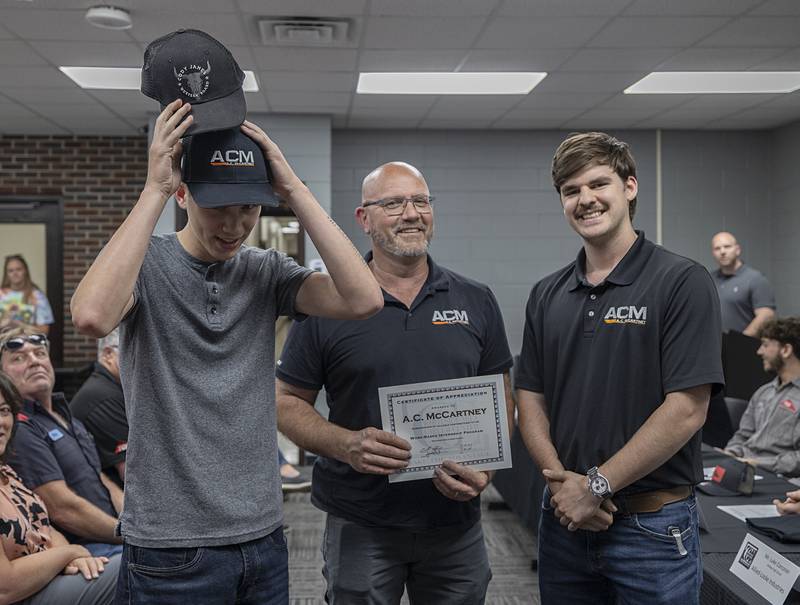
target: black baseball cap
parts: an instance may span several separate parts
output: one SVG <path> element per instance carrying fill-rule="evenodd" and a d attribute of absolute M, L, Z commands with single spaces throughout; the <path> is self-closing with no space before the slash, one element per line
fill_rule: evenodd
<path fill-rule="evenodd" d="M 755 469 L 752 465 L 744 463 L 732 457 L 722 461 L 715 467 L 710 480 L 699 484 L 697 488 L 705 494 L 717 496 L 726 496 L 749 495 L 753 493 L 755 474 Z"/>
<path fill-rule="evenodd" d="M 192 105 L 193 123 L 187 131 L 188 135 L 230 128 L 240 125 L 244 121 L 246 113 L 246 103 L 242 86 L 245 75 L 228 49 L 213 37 L 203 31 L 190 29 L 181 29 L 166 35 L 150 43 L 145 50 L 141 81 L 141 92 L 147 96 L 160 102 L 162 111 L 170 103 L 179 98 Z"/>
<path fill-rule="evenodd" d="M 183 144 L 182 169 L 183 180 L 189 187 L 194 200 L 201 208 L 216 208 L 225 206 L 253 204 L 257 205 L 278 206 L 279 200 L 272 188 L 270 167 L 259 145 L 237 127 L 230 129 L 199 134 L 185 138 Z"/>

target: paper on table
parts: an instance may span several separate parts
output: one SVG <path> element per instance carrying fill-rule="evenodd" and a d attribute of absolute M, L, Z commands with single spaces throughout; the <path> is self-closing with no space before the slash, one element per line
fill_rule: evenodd
<path fill-rule="evenodd" d="M 713 473 L 716 467 L 704 467 L 703 469 L 704 477 L 704 481 L 710 481 L 713 475 Z M 754 480 L 759 480 L 763 479 L 763 476 L 755 474 Z M 800 483 L 797 484 L 800 485 Z"/>
<path fill-rule="evenodd" d="M 773 504 L 749 504 L 747 505 L 718 505 L 717 508 L 726 513 L 744 522 L 749 518 L 758 518 L 775 517 L 780 516 L 776 508 Z"/>

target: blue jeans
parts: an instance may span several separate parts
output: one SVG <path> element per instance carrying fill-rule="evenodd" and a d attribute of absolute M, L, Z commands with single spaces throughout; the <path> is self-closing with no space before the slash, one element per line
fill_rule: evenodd
<path fill-rule="evenodd" d="M 122 544 L 92 543 L 81 544 L 95 557 L 104 556 L 110 558 L 118 554 L 121 554 L 123 550 Z"/>
<path fill-rule="evenodd" d="M 178 548 L 148 548 L 134 546 L 125 542 L 115 598 L 116 605 L 183 605 L 190 604 L 285 605 L 288 601 L 288 552 L 282 526 L 264 538 L 240 544 L 216 547 Z"/>
<path fill-rule="evenodd" d="M 695 496 L 664 506 L 660 512 L 651 513 L 615 514 L 612 526 L 605 532 L 578 531 L 572 532 L 561 526 L 551 507 L 549 490 L 545 489 L 539 528 L 539 582 L 542 605 L 568 603 L 572 605 L 587 604 L 607 604 L 690 605 L 699 603 L 702 569 L 699 537 L 697 504 Z M 672 533 L 678 528 L 680 539 Z"/>

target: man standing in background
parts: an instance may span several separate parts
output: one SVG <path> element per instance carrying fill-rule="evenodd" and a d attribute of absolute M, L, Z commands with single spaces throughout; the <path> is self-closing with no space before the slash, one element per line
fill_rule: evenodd
<path fill-rule="evenodd" d="M 719 266 L 712 274 L 719 295 L 721 306 L 722 328 L 724 332 L 733 330 L 752 337 L 757 337 L 762 326 L 775 316 L 776 305 L 773 289 L 763 274 L 740 261 L 741 247 L 732 233 L 722 231 L 716 234 L 712 239 L 712 253 Z"/>

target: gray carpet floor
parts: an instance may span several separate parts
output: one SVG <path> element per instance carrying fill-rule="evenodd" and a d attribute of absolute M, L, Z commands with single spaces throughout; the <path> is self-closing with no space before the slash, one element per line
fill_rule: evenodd
<path fill-rule="evenodd" d="M 488 510 L 489 503 L 503 501 L 496 490 L 490 485 L 482 497 L 483 515 L 483 527 L 493 575 L 487 594 L 486 605 L 538 605 L 539 601 L 536 573 L 531 570 L 531 562 L 536 550 L 535 537 L 510 510 Z M 284 503 L 285 521 L 291 527 L 287 538 L 289 547 L 290 605 L 316 605 L 323 603 L 324 581 L 321 573 L 322 563 L 320 547 L 324 525 L 324 514 L 312 505 L 308 493 L 290 494 Z M 404 596 L 403 603 L 408 603 Z"/>

